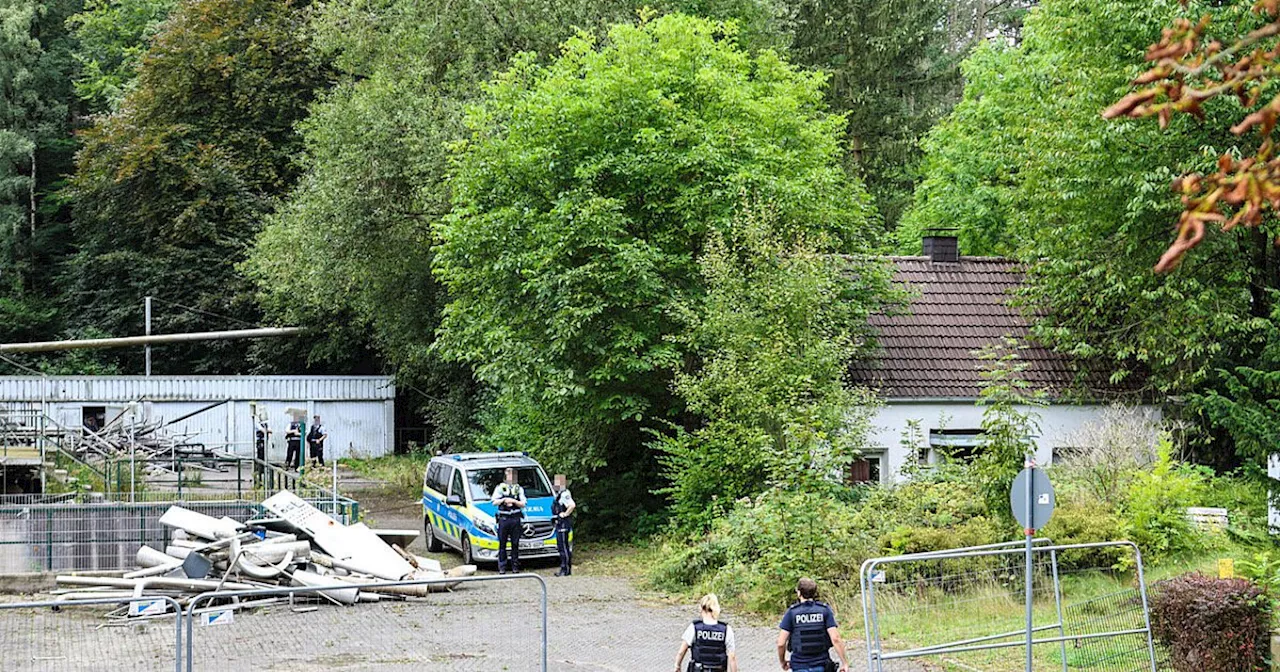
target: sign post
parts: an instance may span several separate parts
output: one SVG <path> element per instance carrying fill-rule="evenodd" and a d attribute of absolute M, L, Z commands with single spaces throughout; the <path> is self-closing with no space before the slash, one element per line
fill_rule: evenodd
<path fill-rule="evenodd" d="M 1036 531 L 1047 523 L 1053 512 L 1056 502 L 1054 490 L 1046 474 L 1037 468 L 1034 462 L 1029 460 L 1015 479 L 1011 488 L 1010 499 L 1012 512 L 1015 518 L 1023 526 L 1025 537 L 1025 591 L 1026 613 L 1026 672 L 1033 672 L 1033 539 Z"/>

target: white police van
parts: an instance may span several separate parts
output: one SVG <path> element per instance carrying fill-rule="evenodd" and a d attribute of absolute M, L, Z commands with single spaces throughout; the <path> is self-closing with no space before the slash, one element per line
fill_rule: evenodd
<path fill-rule="evenodd" d="M 521 560 L 543 557 L 558 557 L 552 512 L 553 493 L 549 479 L 540 465 L 523 453 L 503 452 L 499 453 L 470 453 L 439 456 L 430 460 L 424 476 L 422 501 L 424 513 L 424 534 L 429 552 L 438 552 L 448 546 L 460 551 L 466 563 L 496 562 L 498 545 L 495 516 L 497 507 L 489 501 L 493 491 L 504 480 L 506 468 L 516 468 L 519 484 L 524 488 L 527 500 L 520 549 Z"/>

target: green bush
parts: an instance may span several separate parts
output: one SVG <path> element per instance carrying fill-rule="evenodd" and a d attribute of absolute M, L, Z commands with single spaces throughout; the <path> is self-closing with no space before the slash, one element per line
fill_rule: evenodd
<path fill-rule="evenodd" d="M 1122 510 L 1124 536 L 1137 544 L 1147 561 L 1154 564 L 1167 558 L 1186 554 L 1206 547 L 1204 536 L 1191 525 L 1186 515 L 1186 508 L 1200 504 L 1207 489 L 1208 475 L 1206 468 L 1176 462 L 1172 457 L 1172 442 L 1166 437 L 1160 441 L 1157 459 L 1149 471 L 1140 472 L 1132 481 Z"/>
<path fill-rule="evenodd" d="M 1080 497 L 1060 498 L 1056 509 L 1049 523 L 1041 530 L 1041 534 L 1056 544 L 1080 544 L 1113 541 L 1124 538 L 1125 534 L 1121 517 L 1100 500 L 1085 496 L 1081 493 Z M 1064 551 L 1057 556 L 1061 571 L 1074 571 L 1098 568 L 1110 568 L 1122 562 L 1123 558 L 1132 554 L 1128 550 L 1120 547 L 1101 548 Z"/>
<path fill-rule="evenodd" d="M 861 527 L 854 507 L 828 495 L 773 489 L 755 498 L 740 500 L 728 515 L 716 521 L 707 535 L 697 538 L 677 537 L 663 543 L 661 559 L 649 576 L 658 587 L 680 590 L 695 588 L 713 591 L 728 599 L 746 604 L 752 610 L 771 612 L 786 606 L 799 576 L 812 576 L 830 585 L 857 581 L 859 565 L 871 552 L 875 544 Z"/>

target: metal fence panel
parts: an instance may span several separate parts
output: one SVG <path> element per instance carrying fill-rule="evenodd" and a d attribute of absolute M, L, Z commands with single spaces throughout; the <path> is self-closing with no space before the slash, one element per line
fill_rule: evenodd
<path fill-rule="evenodd" d="M 347 606 L 325 603 L 318 593 L 351 588 L 351 583 L 309 588 L 289 588 L 205 593 L 191 600 L 186 611 L 186 670 L 259 669 L 269 664 L 280 669 L 302 668 L 326 663 L 365 670 L 419 670 L 547 672 L 547 585 L 536 573 L 424 581 L 376 582 L 378 589 L 465 584 L 458 589 L 429 595 Z M 277 604 L 236 612 L 235 605 L 274 599 L 285 600 Z"/>
<path fill-rule="evenodd" d="M 124 598 L 84 599 L 56 601 L 0 603 L 0 643 L 3 649 L 3 669 L 7 672 L 80 672 L 125 670 L 182 672 L 181 658 L 184 614 L 179 604 L 169 597 L 149 597 L 140 599 Z M 103 605 L 116 605 L 120 614 L 104 619 Z M 143 608 L 131 616 L 131 603 Z"/>
<path fill-rule="evenodd" d="M 154 503 L 45 504 L 37 505 L 0 505 L 0 573 L 92 571 L 130 569 L 134 567 L 138 547 L 145 545 L 162 551 L 171 539 L 172 530 L 157 522 L 167 509 L 175 504 L 215 517 L 228 517 L 242 522 L 263 514 L 258 502 L 233 501 L 170 501 Z M 353 500 L 338 498 L 338 519 L 354 523 L 358 515 L 357 505 Z M 318 499 L 310 502 L 325 513 L 333 511 L 333 499 Z"/>
<path fill-rule="evenodd" d="M 1026 670 L 1025 553 L 1020 541 L 981 547 L 871 559 L 862 566 L 862 583 L 868 668 L 873 672 L 884 670 L 888 661 L 927 659 L 961 669 L 978 669 L 994 672 Z M 1156 672 L 1160 663 L 1151 634 L 1145 581 L 1140 551 L 1129 541 L 1054 546 L 1042 539 L 1033 552 L 1032 590 L 1034 599 L 1034 665 L 1036 670 L 1093 670 L 1099 672 Z"/>

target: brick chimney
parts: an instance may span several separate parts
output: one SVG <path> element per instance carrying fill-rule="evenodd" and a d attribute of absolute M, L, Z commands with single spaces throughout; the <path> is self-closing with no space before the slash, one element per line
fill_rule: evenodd
<path fill-rule="evenodd" d="M 932 263 L 959 263 L 959 256 L 958 237 L 954 234 L 955 229 L 939 229 L 926 232 L 922 239 L 923 255 L 929 258 Z"/>

